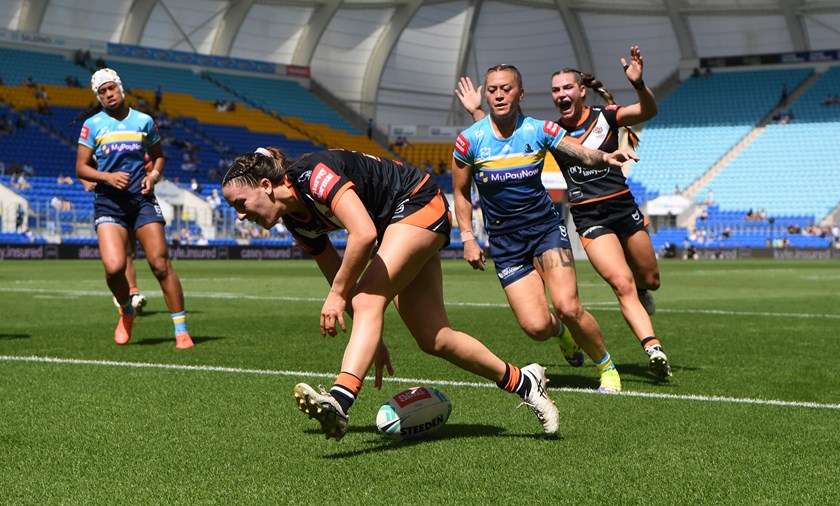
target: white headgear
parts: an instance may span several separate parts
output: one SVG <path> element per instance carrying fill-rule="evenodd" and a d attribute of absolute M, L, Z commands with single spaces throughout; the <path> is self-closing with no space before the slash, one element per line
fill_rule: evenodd
<path fill-rule="evenodd" d="M 91 86 L 94 93 L 99 97 L 98 91 L 101 86 L 109 82 L 114 82 L 119 86 L 121 94 L 125 97 L 125 94 L 120 77 L 115 71 L 109 68 L 104 68 L 97 71 L 92 75 L 91 82 Z"/>

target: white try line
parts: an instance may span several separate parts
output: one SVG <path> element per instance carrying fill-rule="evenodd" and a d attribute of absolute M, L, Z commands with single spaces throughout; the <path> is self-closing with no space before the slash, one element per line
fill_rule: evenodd
<path fill-rule="evenodd" d="M 203 372 L 212 372 L 238 374 L 269 375 L 333 379 L 335 374 L 304 371 L 283 371 L 227 367 L 112 361 L 29 356 L 14 356 L 0 355 L 0 361 L 103 366 Z M 617 396 L 675 400 L 746 404 L 819 409 L 840 410 L 840 404 L 831 404 L 728 397 L 718 396 L 662 394 L 642 392 L 630 392 L 624 391 Z M 382 381 L 393 383 L 403 383 L 415 385 L 433 385 L 484 388 L 497 388 L 492 383 L 467 382 L 391 377 L 385 377 Z M 553 391 L 582 394 L 598 394 L 597 390 L 577 388 L 548 388 Z M 365 377 L 366 381 L 372 381 L 374 377 Z"/>
<path fill-rule="evenodd" d="M 657 313 L 682 314 L 702 314 L 739 317 L 748 316 L 840 320 L 840 314 L 810 313 L 793 313 L 767 312 L 689 309 L 671 309 L 657 308 Z M 218 292 L 201 292 L 191 291 L 186 294 L 188 298 L 258 300 L 288 302 L 314 302 L 323 303 L 324 297 L 300 297 L 278 296 L 252 295 Z M 84 297 L 111 297 L 110 292 L 90 290 L 76 290 L 42 289 L 15 287 L 1 287 L 0 292 L 17 293 L 30 293 L 42 296 Z M 497 308 L 509 308 L 508 303 L 485 303 L 446 301 L 446 306 Z M 620 311 L 617 302 L 604 302 L 600 303 L 585 303 L 584 306 L 597 310 Z M 146 295 L 151 299 L 155 296 Z"/>

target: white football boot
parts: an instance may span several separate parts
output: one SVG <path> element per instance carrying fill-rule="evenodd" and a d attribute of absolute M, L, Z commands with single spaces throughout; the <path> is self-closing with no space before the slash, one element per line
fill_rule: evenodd
<path fill-rule="evenodd" d="M 346 435 L 348 428 L 348 417 L 333 396 L 319 384 L 320 393 L 305 383 L 299 383 L 294 388 L 294 396 L 298 405 L 298 409 L 307 415 L 309 419 L 316 418 L 321 425 L 321 431 L 325 434 L 327 439 L 333 437 L 338 441 Z"/>
<path fill-rule="evenodd" d="M 518 407 L 525 405 L 531 408 L 535 413 L 542 424 L 546 434 L 555 434 L 559 426 L 559 412 L 553 401 L 549 397 L 546 388 L 547 380 L 545 374 L 545 368 L 540 365 L 535 363 L 524 367 L 520 369 L 521 373 L 527 375 L 531 382 L 531 389 Z"/>

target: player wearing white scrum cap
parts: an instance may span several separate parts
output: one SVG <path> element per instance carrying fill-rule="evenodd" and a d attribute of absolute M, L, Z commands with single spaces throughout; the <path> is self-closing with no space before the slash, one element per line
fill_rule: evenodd
<path fill-rule="evenodd" d="M 108 68 L 104 68 L 97 71 L 92 75 L 91 82 L 93 92 L 98 95 L 99 88 L 104 84 L 109 82 L 113 82 L 117 84 L 122 94 L 124 95 L 124 90 L 122 86 L 122 82 L 118 74 L 112 69 Z"/>
<path fill-rule="evenodd" d="M 78 178 L 96 183 L 94 204 L 95 226 L 108 286 L 120 305 L 121 315 L 114 333 L 115 343 L 125 345 L 130 339 L 136 313 L 132 303 L 129 283 L 126 278 L 126 270 L 129 240 L 134 236 L 140 241 L 152 271 L 159 282 L 174 325 L 176 347 L 180 349 L 190 348 L 194 345 L 187 330 L 182 286 L 168 256 L 164 229 L 165 221 L 153 191 L 164 168 L 165 161 L 157 129 L 150 115 L 127 107 L 121 79 L 113 69 L 103 68 L 92 75 L 91 87 L 103 109 L 87 119 L 81 129 L 77 153 L 76 172 Z M 151 170 L 145 170 L 147 154 L 152 164 Z"/>

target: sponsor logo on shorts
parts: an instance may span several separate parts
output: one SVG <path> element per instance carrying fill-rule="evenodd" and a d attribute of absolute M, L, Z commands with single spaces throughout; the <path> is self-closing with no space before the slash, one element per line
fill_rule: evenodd
<path fill-rule="evenodd" d="M 154 207 L 155 212 L 157 216 L 162 216 L 162 212 L 161 207 L 157 204 L 155 204 Z"/>
<path fill-rule="evenodd" d="M 504 280 L 516 274 L 516 273 L 525 267 L 521 265 L 517 265 L 519 266 L 514 266 L 505 268 L 498 272 L 498 276 L 500 280 Z"/>
<path fill-rule="evenodd" d="M 631 216 L 631 217 L 636 223 L 640 223 L 642 221 L 641 219 L 641 215 L 640 210 L 636 209 L 636 210 Z"/>
<path fill-rule="evenodd" d="M 588 228 L 581 233 L 580 235 L 583 237 L 587 237 L 591 234 L 598 230 L 603 229 L 604 227 L 600 225 L 596 225 Z"/>
<path fill-rule="evenodd" d="M 567 230 L 565 225 L 559 225 L 560 233 L 561 231 L 561 236 L 565 238 L 567 237 Z"/>
<path fill-rule="evenodd" d="M 97 226 L 104 223 L 116 223 L 116 221 L 113 217 L 109 216 L 103 216 L 96 219 L 94 225 Z"/>
<path fill-rule="evenodd" d="M 408 200 L 410 199 L 406 199 L 398 203 L 394 211 L 394 215 L 393 218 L 403 218 L 403 214 L 405 210 L 405 204 L 410 201 Z"/>

